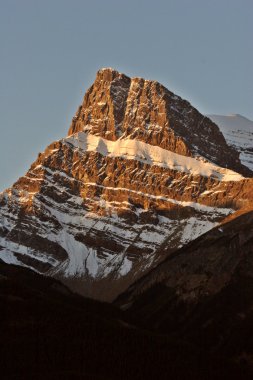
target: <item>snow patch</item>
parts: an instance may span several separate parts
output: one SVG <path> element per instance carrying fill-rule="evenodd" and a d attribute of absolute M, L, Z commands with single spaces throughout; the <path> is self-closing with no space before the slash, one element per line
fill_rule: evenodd
<path fill-rule="evenodd" d="M 159 147 L 148 144 L 138 140 L 126 139 L 122 139 L 114 141 L 110 141 L 100 137 L 84 132 L 78 132 L 62 140 L 64 143 L 69 144 L 80 150 L 90 152 L 97 152 L 103 156 L 112 157 L 122 157 L 126 159 L 136 160 L 148 164 L 167 168 L 178 171 L 206 177 L 212 177 L 221 181 L 239 181 L 243 179 L 243 176 L 231 170 L 220 167 L 210 162 L 206 162 L 200 158 L 186 157 Z"/>

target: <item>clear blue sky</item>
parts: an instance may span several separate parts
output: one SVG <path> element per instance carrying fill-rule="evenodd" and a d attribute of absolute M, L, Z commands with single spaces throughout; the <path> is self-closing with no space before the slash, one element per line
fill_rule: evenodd
<path fill-rule="evenodd" d="M 113 67 L 131 76 L 139 76 L 160 81 L 167 87 L 188 100 L 203 113 L 215 113 L 220 114 L 239 113 L 253 120 L 253 0 L 89 0 L 0 0 L 0 191 L 10 185 L 27 170 L 38 154 L 52 141 L 66 135 L 72 117 L 83 96 L 84 92 L 93 81 L 97 70 L 101 67 Z"/>

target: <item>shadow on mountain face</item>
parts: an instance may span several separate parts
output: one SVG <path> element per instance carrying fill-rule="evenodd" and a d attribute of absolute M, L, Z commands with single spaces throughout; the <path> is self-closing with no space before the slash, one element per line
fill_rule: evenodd
<path fill-rule="evenodd" d="M 233 376 L 238 379 L 253 378 L 253 215 L 253 211 L 236 218 L 225 224 L 206 233 L 167 259 L 134 284 L 114 302 L 124 309 L 129 318 L 135 318 L 136 324 L 158 333 L 167 335 L 179 341 L 183 339 L 194 347 L 198 347 L 217 369 L 228 368 L 224 373 L 225 378 L 232 373 L 230 368 L 234 368 Z M 240 375 L 236 372 L 236 368 L 246 372 Z"/>
<path fill-rule="evenodd" d="M 1 312 L 0 316 L 1 342 L 1 379 L 153 379 L 184 378 L 190 372 L 195 379 L 202 378 L 202 369 L 198 364 L 199 352 L 188 344 L 175 342 L 166 336 L 162 336 L 138 329 L 131 325 L 124 317 L 123 313 L 112 306 L 83 298 L 72 293 L 60 283 L 50 278 L 45 278 L 27 269 L 0 263 L 0 290 Z M 187 372 L 182 365 L 182 354 L 187 368 Z"/>

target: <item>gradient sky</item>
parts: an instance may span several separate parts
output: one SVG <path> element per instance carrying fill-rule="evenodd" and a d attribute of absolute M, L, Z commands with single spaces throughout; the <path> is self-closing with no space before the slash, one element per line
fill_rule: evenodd
<path fill-rule="evenodd" d="M 18 178 L 25 173 L 40 151 L 44 150 L 49 143 L 66 135 L 72 117 L 81 101 L 85 91 L 93 82 L 97 70 L 102 67 L 112 67 L 130 76 L 140 76 L 159 81 L 172 91 L 187 99 L 203 113 L 227 114 L 232 113 L 239 113 L 253 120 L 253 21 L 253 0 L 90 0 L 0 0 L 0 191 L 9 186 Z"/>

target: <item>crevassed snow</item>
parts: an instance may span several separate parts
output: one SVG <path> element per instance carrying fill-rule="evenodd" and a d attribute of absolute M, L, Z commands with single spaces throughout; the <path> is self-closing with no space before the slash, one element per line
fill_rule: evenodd
<path fill-rule="evenodd" d="M 137 160 L 150 165 L 154 165 L 196 175 L 200 175 L 206 177 L 212 177 L 217 179 L 220 181 L 239 181 L 243 179 L 241 175 L 231 170 L 220 167 L 210 162 L 206 162 L 203 160 L 190 157 L 186 157 L 159 147 L 148 144 L 138 140 L 126 139 L 122 139 L 115 141 L 110 141 L 100 137 L 84 132 L 79 132 L 68 137 L 62 140 L 64 142 L 72 145 L 80 150 L 87 151 L 97 152 L 104 156 L 113 157 L 123 157 L 126 159 Z"/>

